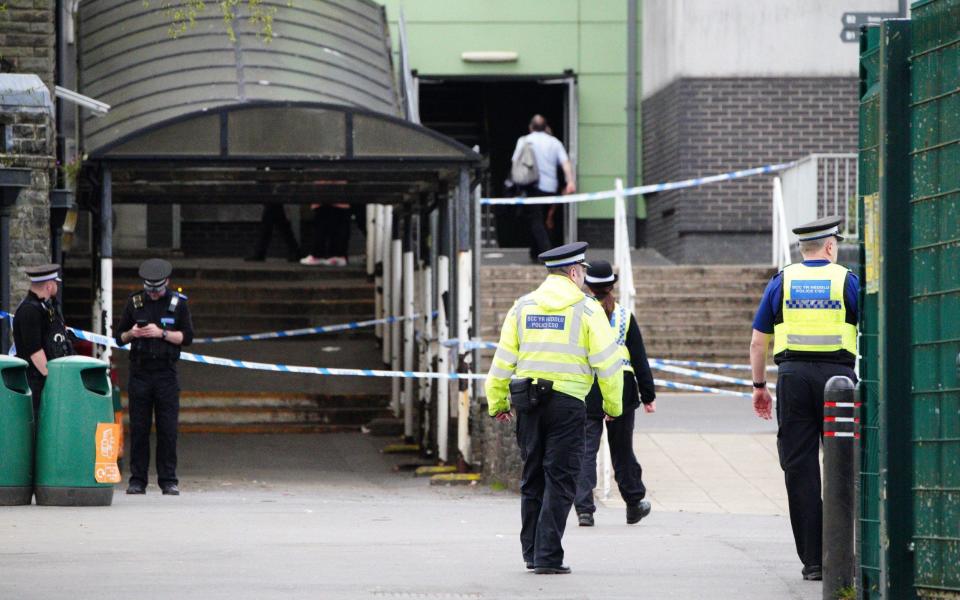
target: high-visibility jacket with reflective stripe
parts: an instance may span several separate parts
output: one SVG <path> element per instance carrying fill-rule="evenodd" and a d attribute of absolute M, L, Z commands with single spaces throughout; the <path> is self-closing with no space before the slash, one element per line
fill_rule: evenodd
<path fill-rule="evenodd" d="M 813 267 L 800 263 L 787 266 L 782 272 L 783 284 L 782 321 L 774 325 L 774 356 L 787 351 L 818 353 L 845 351 L 856 357 L 857 350 L 857 326 L 847 322 L 844 292 L 848 270 L 843 266 L 835 264 Z"/>
<path fill-rule="evenodd" d="M 596 375 L 603 398 L 604 411 L 612 417 L 622 414 L 622 366 L 619 348 L 605 313 L 597 301 L 583 293 L 569 278 L 550 274 L 538 289 L 517 301 L 504 319 L 498 346 L 485 382 L 489 413 L 493 415 L 510 409 L 509 384 L 511 377 L 553 380 L 553 390 L 584 400 Z"/>
<path fill-rule="evenodd" d="M 630 314 L 621 304 L 615 303 L 613 311 L 610 317 L 610 324 L 616 337 L 616 341 L 619 347 L 619 352 L 623 369 L 631 373 L 634 372 L 629 351 L 626 345 L 626 337 L 629 324 Z"/>

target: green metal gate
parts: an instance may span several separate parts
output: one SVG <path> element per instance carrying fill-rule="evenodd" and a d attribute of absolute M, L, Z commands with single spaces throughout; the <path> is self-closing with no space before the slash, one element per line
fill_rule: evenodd
<path fill-rule="evenodd" d="M 879 598 L 880 575 L 878 413 L 878 358 L 877 337 L 878 327 L 877 290 L 864 284 L 869 279 L 861 272 L 861 316 L 859 349 L 861 356 L 860 366 L 861 434 L 860 510 L 857 530 L 860 558 L 860 587 L 865 591 L 864 598 Z M 879 195 L 879 130 L 880 72 L 879 27 L 869 27 L 861 38 L 858 180 L 860 230 L 864 239 L 870 236 L 870 242 L 861 247 L 864 253 L 866 246 L 875 247 L 873 236 L 877 225 L 873 220 Z M 868 264 L 867 257 L 862 254 L 859 263 L 864 266 Z M 867 214 L 871 223 L 863 223 Z M 874 263 L 871 255 L 871 268 Z"/>
<path fill-rule="evenodd" d="M 913 3 L 913 21 L 911 131 L 912 179 L 910 202 L 910 298 L 912 387 L 910 397 L 913 420 L 913 513 L 914 583 L 921 596 L 960 598 L 960 382 L 958 376 L 960 349 L 960 0 L 924 0 Z"/>
<path fill-rule="evenodd" d="M 960 0 L 919 0 L 912 5 L 912 21 L 894 20 L 865 30 L 861 43 L 860 186 L 863 249 L 861 346 L 862 456 L 860 479 L 861 490 L 858 541 L 860 556 L 859 588 L 863 598 L 897 600 L 920 597 L 960 599 L 960 349 Z"/>

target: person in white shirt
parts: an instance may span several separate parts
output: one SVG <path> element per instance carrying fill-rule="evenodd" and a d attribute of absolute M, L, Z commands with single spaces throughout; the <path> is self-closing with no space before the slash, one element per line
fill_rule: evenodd
<path fill-rule="evenodd" d="M 531 144 L 536 161 L 539 177 L 538 181 L 520 188 L 521 194 L 528 197 L 537 197 L 557 195 L 559 184 L 557 173 L 557 166 L 562 167 L 566 184 L 562 194 L 571 194 L 576 192 L 575 179 L 570 159 L 562 143 L 549 133 L 549 125 L 542 115 L 537 114 L 533 116 L 529 124 L 529 134 L 519 138 L 511 160 L 516 162 L 526 142 Z M 530 253 L 532 258 L 553 247 L 546 229 L 553 227 L 552 223 L 556 205 L 524 205 L 523 214 L 528 222 L 532 239 Z"/>

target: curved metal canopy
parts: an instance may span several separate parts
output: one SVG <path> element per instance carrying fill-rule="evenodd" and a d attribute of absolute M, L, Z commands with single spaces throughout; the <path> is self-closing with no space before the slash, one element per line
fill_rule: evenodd
<path fill-rule="evenodd" d="M 246 196 L 234 194 L 240 180 L 262 202 L 266 191 L 277 193 L 282 180 L 275 167 L 292 168 L 291 176 L 301 188 L 286 197 L 309 196 L 311 181 L 348 189 L 396 181 L 390 193 L 408 194 L 425 188 L 415 182 L 430 179 L 429 189 L 435 190 L 461 167 L 479 167 L 481 156 L 450 138 L 400 118 L 401 109 L 392 69 L 389 35 L 384 8 L 371 0 L 263 0 L 265 8 L 276 8 L 271 43 L 258 39 L 256 28 L 243 18 L 235 19 L 236 43 L 227 38 L 222 17 L 213 8 L 197 17 L 195 26 L 176 38 L 170 35 L 170 18 L 160 1 L 86 0 L 80 4 L 80 80 L 82 92 L 113 106 L 106 116 L 85 115 L 82 144 L 90 162 L 114 163 L 116 201 L 164 201 L 175 192 L 180 198 L 202 190 L 205 201 L 243 201 Z M 370 192 L 369 198 L 385 198 L 383 187 Z M 188 177 L 171 166 L 197 170 Z M 121 162 L 128 173 L 118 172 Z"/>

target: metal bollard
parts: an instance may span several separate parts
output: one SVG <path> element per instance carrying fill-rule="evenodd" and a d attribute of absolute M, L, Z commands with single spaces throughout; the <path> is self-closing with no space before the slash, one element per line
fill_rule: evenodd
<path fill-rule="evenodd" d="M 824 395 L 823 445 L 824 449 L 823 502 L 823 600 L 835 600 L 840 590 L 853 585 L 855 580 L 855 531 L 857 508 L 855 485 L 860 432 L 859 404 L 856 400 L 853 381 L 845 376 L 834 376 L 826 383 Z"/>

